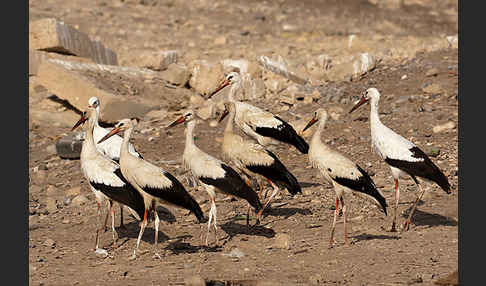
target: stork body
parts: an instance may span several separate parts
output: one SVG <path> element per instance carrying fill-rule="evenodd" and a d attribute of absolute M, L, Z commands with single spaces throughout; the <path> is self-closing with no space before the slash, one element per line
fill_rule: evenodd
<path fill-rule="evenodd" d="M 261 145 L 249 140 L 245 140 L 244 138 L 233 132 L 233 123 L 235 116 L 235 106 L 234 102 L 226 102 L 225 105 L 226 110 L 220 120 L 221 121 L 227 113 L 229 116 L 228 121 L 225 129 L 223 142 L 222 146 L 223 156 L 235 166 L 242 173 L 249 177 L 256 175 L 262 176 L 268 180 L 274 189 L 271 195 L 259 212 L 263 212 L 272 199 L 280 190 L 278 186 L 285 188 L 293 195 L 301 192 L 301 188 L 299 183 L 293 174 L 289 172 L 282 162 L 278 159 L 276 155 Z"/>
<path fill-rule="evenodd" d="M 122 174 L 118 164 L 106 156 L 100 153 L 96 148 L 93 136 L 93 130 L 97 118 L 96 113 L 93 107 L 88 107 L 87 116 L 88 114 L 88 123 L 85 133 L 85 137 L 80 155 L 81 167 L 83 175 L 87 179 L 94 194 L 98 205 L 98 223 L 100 219 L 100 205 L 105 200 L 110 201 L 110 211 L 112 215 L 112 224 L 113 244 L 115 245 L 114 213 L 112 207 L 111 201 L 115 201 L 121 205 L 126 205 L 135 217 L 140 220 L 144 208 L 142 196 L 130 185 Z M 99 232 L 103 228 L 97 229 L 96 238 L 96 249 L 98 252 L 99 238 Z"/>
<path fill-rule="evenodd" d="M 189 170 L 194 178 L 199 181 L 209 195 L 211 204 L 209 215 L 208 228 L 206 238 L 206 246 L 208 243 L 208 238 L 212 220 L 214 219 L 213 223 L 216 241 L 217 241 L 217 214 L 215 201 L 216 191 L 246 200 L 254 209 L 256 214 L 263 208 L 258 196 L 252 188 L 248 186 L 235 170 L 220 160 L 204 152 L 195 145 L 193 137 L 193 133 L 196 122 L 193 111 L 188 111 L 176 121 L 172 123 L 169 128 L 181 123 L 186 122 L 186 135 L 185 148 L 183 154 L 183 163 L 187 170 Z"/>
<path fill-rule="evenodd" d="M 157 252 L 159 221 L 158 215 L 155 208 L 157 203 L 168 204 L 189 210 L 195 215 L 199 222 L 204 221 L 204 215 L 199 205 L 178 180 L 172 175 L 161 168 L 145 160 L 135 156 L 129 152 L 129 142 L 134 126 L 130 119 L 124 119 L 119 122 L 112 131 L 100 140 L 102 141 L 119 132 L 124 131 L 123 140 L 120 155 L 120 166 L 122 174 L 126 177 L 128 181 L 140 194 L 143 198 L 144 206 L 144 212 L 143 219 L 137 242 L 136 248 L 134 249 L 133 258 L 136 258 L 136 252 L 145 228 L 147 224 L 147 211 L 153 210 L 155 221 L 155 256 L 160 257 Z"/>
<path fill-rule="evenodd" d="M 317 168 L 321 173 L 326 181 L 332 184 L 335 192 L 336 208 L 334 212 L 334 217 L 331 229 L 329 247 L 331 247 L 334 241 L 333 239 L 336 220 L 339 208 L 339 202 L 341 202 L 344 219 L 344 240 L 347 245 L 347 231 L 346 227 L 347 215 L 347 206 L 345 205 L 343 196 L 344 191 L 352 191 L 367 195 L 380 207 L 381 207 L 386 216 L 387 212 L 386 209 L 387 205 L 385 199 L 376 187 L 370 176 L 358 165 L 339 152 L 332 149 L 321 141 L 321 133 L 326 123 L 328 115 L 324 109 L 320 108 L 315 112 L 315 116 L 307 125 L 304 129 L 305 130 L 318 121 L 320 121 L 318 127 L 311 140 L 308 156 L 311 164 L 313 168 Z"/>
<path fill-rule="evenodd" d="M 416 208 L 424 193 L 424 190 L 417 179 L 419 177 L 434 182 L 440 186 L 446 193 L 450 194 L 450 185 L 447 178 L 442 172 L 419 147 L 395 132 L 383 124 L 380 120 L 378 113 L 378 106 L 380 94 L 376 88 L 369 88 L 362 97 L 360 101 L 350 110 L 350 113 L 363 104 L 369 101 L 371 106 L 370 115 L 371 144 L 376 153 L 389 165 L 394 181 L 395 195 L 394 214 L 392 224 L 391 231 L 396 231 L 396 220 L 399 197 L 399 178 L 408 174 L 414 181 L 420 190 L 419 194 L 406 221 L 404 222 L 402 230 L 408 230 L 411 222 L 411 218 Z"/>
<path fill-rule="evenodd" d="M 235 103 L 235 117 L 234 122 L 243 132 L 258 142 L 261 146 L 266 146 L 275 144 L 279 142 L 283 142 L 291 145 L 298 149 L 302 154 L 307 154 L 309 146 L 305 140 L 298 134 L 292 126 L 279 117 L 269 112 L 250 104 L 235 100 L 234 95 L 241 87 L 241 78 L 239 74 L 235 72 L 231 72 L 214 92 L 209 96 L 213 95 L 226 86 L 231 85 L 228 96 L 228 100 Z"/>
<path fill-rule="evenodd" d="M 120 149 L 123 141 L 121 137 L 117 135 L 111 137 L 107 140 L 99 144 L 96 144 L 96 149 L 101 153 L 118 163 L 120 158 Z M 95 117 L 96 117 L 93 130 L 93 136 L 94 142 L 97 142 L 107 134 L 109 133 L 110 129 L 103 128 L 99 125 L 100 109 L 100 100 L 96 97 L 91 97 L 88 102 L 89 106 L 92 106 L 95 110 Z M 83 115 L 72 129 L 73 130 L 86 121 L 87 117 Z M 123 221 L 123 208 L 120 204 L 120 227 L 125 228 Z M 136 152 L 132 144 L 130 144 L 129 149 L 132 154 L 139 157 L 143 157 L 137 152 Z M 112 215 L 112 219 L 114 219 L 114 210 L 112 207 L 112 202 L 108 200 L 108 206 L 110 211 Z M 108 213 L 105 219 L 105 229 L 107 224 Z M 93 193 L 96 191 L 92 189 Z"/>

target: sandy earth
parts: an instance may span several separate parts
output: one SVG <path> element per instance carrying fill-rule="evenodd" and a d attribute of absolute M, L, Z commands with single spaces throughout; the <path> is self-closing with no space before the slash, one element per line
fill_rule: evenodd
<path fill-rule="evenodd" d="M 208 281 L 206 285 L 219 285 L 215 281 L 241 280 L 230 285 L 256 285 L 256 280 L 292 285 L 430 285 L 458 268 L 458 127 L 435 133 L 432 128 L 449 122 L 458 123 L 457 77 L 458 49 L 447 48 L 436 51 L 424 51 L 407 58 L 398 58 L 382 63 L 360 80 L 331 83 L 334 87 L 343 88 L 346 101 L 329 103 L 317 100 L 309 104 L 298 103 L 286 111 L 279 112 L 281 106 L 272 99 L 251 102 L 279 114 L 284 120 L 310 119 L 313 111 L 319 107 L 336 110 L 340 118 L 330 119 L 321 139 L 368 170 L 391 206 L 394 196 L 390 170 L 370 148 L 369 105 L 347 115 L 353 101 L 368 87 L 377 87 L 382 95 L 380 109 L 382 122 L 427 151 L 432 147 L 438 147 L 441 153 L 431 159 L 444 171 L 453 187 L 452 195 L 447 195 L 436 185 L 425 183 L 426 193 L 415 214 L 410 230 L 403 233 L 390 232 L 392 208 L 387 217 L 369 201 L 350 195 L 345 198 L 349 208 L 349 246 L 343 245 L 343 220 L 337 224 L 335 248 L 327 249 L 333 213 L 334 192 L 317 170 L 310 168 L 307 157 L 293 148 L 282 145 L 275 149 L 276 154 L 301 183 L 304 193 L 291 198 L 286 190 L 280 193 L 261 224 L 249 230 L 245 227 L 246 202 L 218 197 L 219 246 L 204 247 L 199 238 L 200 228 L 194 216 L 173 207 L 159 207 L 161 222 L 158 247 L 163 259 L 153 259 L 154 230 L 152 221 L 148 224 L 139 247 L 139 258 L 129 261 L 139 230 L 138 222 L 124 211 L 126 230 L 119 229 L 119 210 L 116 206 L 116 227 L 119 247 L 113 250 L 110 230 L 102 234 L 101 243 L 110 254 L 106 257 L 93 252 L 97 209 L 95 200 L 81 172 L 79 160 L 61 159 L 51 151 L 56 140 L 69 132 L 71 121 L 50 125 L 48 121 L 29 125 L 29 285 L 184 285 L 184 280 L 196 274 Z M 315 41 L 322 35 L 345 39 L 351 33 L 366 37 L 376 34 L 398 38 L 412 36 L 418 38 L 434 35 L 443 36 L 457 33 L 457 5 L 449 1 L 410 1 L 406 7 L 392 10 L 380 9 L 365 1 L 72 1 L 29 1 L 30 20 L 55 16 L 99 39 L 118 53 L 120 65 L 132 65 L 136 60 L 136 50 L 178 49 L 184 52 L 183 60 L 240 57 L 268 52 L 274 45 L 276 53 L 285 51 L 290 58 L 316 53 L 311 41 L 292 41 L 301 37 Z M 184 141 L 183 126 L 167 131 L 163 128 L 178 115 L 171 112 L 169 117 L 153 122 L 141 121 L 131 141 L 145 159 L 166 169 L 180 179 L 206 212 L 209 208 L 207 193 L 189 187 L 181 163 Z M 224 123 L 212 128 L 206 121 L 198 125 L 196 145 L 219 158 Z M 403 222 L 418 192 L 412 180 L 402 180 L 398 223 Z M 30 110 L 40 109 L 67 112 L 56 104 L 31 93 Z M 79 194 L 84 195 L 89 200 L 80 206 L 65 200 Z M 430 94 L 423 91 L 427 84 L 440 84 L 439 92 Z M 214 39 L 221 35 L 226 36 L 226 45 L 216 45 Z M 236 259 L 229 254 L 238 250 L 245 255 Z M 48 211 L 47 202 L 55 200 L 57 207 Z M 291 30 L 282 29 L 282 22 L 292 26 Z M 288 246 L 279 244 L 280 239 L 287 240 Z M 432 69 L 436 69 L 436 75 L 426 75 Z M 178 88 L 184 96 L 191 92 Z"/>

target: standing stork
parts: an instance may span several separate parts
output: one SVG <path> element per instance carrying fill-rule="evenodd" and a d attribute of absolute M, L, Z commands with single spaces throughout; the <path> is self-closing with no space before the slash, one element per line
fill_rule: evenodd
<path fill-rule="evenodd" d="M 378 113 L 378 105 L 380 97 L 379 91 L 375 88 L 369 88 L 363 94 L 361 98 L 352 108 L 349 112 L 349 114 L 365 103 L 369 101 L 371 106 L 370 117 L 371 140 L 372 146 L 377 154 L 389 165 L 394 180 L 395 192 L 394 216 L 392 222 L 391 231 L 396 231 L 395 227 L 399 197 L 398 179 L 406 174 L 410 176 L 418 187 L 420 192 L 406 221 L 404 222 L 402 230 L 407 231 L 411 222 L 411 218 L 415 210 L 425 191 L 419 183 L 417 177 L 432 181 L 439 185 L 447 194 L 450 194 L 450 185 L 447 178 L 442 172 L 429 158 L 426 154 L 413 143 L 396 133 L 381 122 Z"/>
<path fill-rule="evenodd" d="M 105 200 L 114 201 L 127 206 L 132 214 L 139 220 L 143 214 L 144 205 L 142 196 L 130 185 L 122 174 L 118 164 L 106 156 L 100 153 L 96 147 L 93 136 L 93 131 L 97 118 L 96 112 L 94 107 L 89 104 L 86 114 L 88 121 L 87 127 L 85 127 L 85 139 L 83 142 L 80 157 L 82 174 L 87 179 L 96 199 L 98 207 L 98 224 L 100 221 L 100 205 Z M 115 238 L 114 217 L 112 211 L 112 224 L 113 246 L 115 247 L 116 242 Z M 96 231 L 96 244 L 95 248 L 97 252 L 102 250 L 98 248 L 99 242 L 99 231 L 105 227 L 102 227 Z"/>
<path fill-rule="evenodd" d="M 303 138 L 299 136 L 292 126 L 279 117 L 269 112 L 252 105 L 234 99 L 234 95 L 241 87 L 241 76 L 236 72 L 230 72 L 225 78 L 214 92 L 209 95 L 211 97 L 225 87 L 229 85 L 231 86 L 228 96 L 228 100 L 235 103 L 235 124 L 246 134 L 257 141 L 260 145 L 265 146 L 279 142 L 283 142 L 291 145 L 298 149 L 301 153 L 306 154 L 308 153 L 309 146 Z"/>
<path fill-rule="evenodd" d="M 99 152 L 107 156 L 111 159 L 118 163 L 119 163 L 120 154 L 120 150 L 122 143 L 122 139 L 120 136 L 116 135 L 103 142 L 100 144 L 96 144 L 96 147 Z M 93 132 L 94 143 L 98 141 L 108 133 L 109 133 L 110 129 L 103 128 L 99 125 L 100 107 L 100 100 L 96 97 L 91 97 L 88 101 L 88 105 L 93 107 L 96 111 L 95 116 L 96 117 Z M 84 112 L 81 117 L 77 123 L 73 127 L 70 131 L 73 131 L 79 126 L 83 124 L 87 120 L 87 116 Z M 138 157 L 143 158 L 134 148 L 132 144 L 129 144 L 129 149 L 132 154 Z M 125 228 L 123 221 L 123 209 L 120 204 L 120 227 Z M 114 210 L 112 206 L 112 202 L 108 200 L 108 207 L 112 215 L 112 219 L 114 216 Z M 108 213 L 105 219 L 105 229 L 107 224 Z"/>
<path fill-rule="evenodd" d="M 293 195 L 301 192 L 301 186 L 293 174 L 289 172 L 276 155 L 262 146 L 244 138 L 238 135 L 233 132 L 233 123 L 235 116 L 235 102 L 225 102 L 225 109 L 219 121 L 221 122 L 228 113 L 229 115 L 228 121 L 225 129 L 222 149 L 224 157 L 239 169 L 241 173 L 245 174 L 249 178 L 255 173 L 267 179 L 274 189 L 269 199 L 265 202 L 263 207 L 259 212 L 258 218 L 273 198 L 279 191 L 278 184 L 287 190 Z M 248 208 L 247 223 L 248 225 L 249 212 L 250 208 Z"/>
<path fill-rule="evenodd" d="M 329 247 L 332 247 L 334 232 L 339 206 L 339 201 L 341 202 L 344 219 L 344 239 L 346 244 L 348 244 L 347 238 L 346 219 L 347 207 L 344 203 L 343 195 L 343 191 L 349 191 L 349 190 L 370 196 L 374 202 L 382 208 L 383 212 L 387 215 L 387 204 L 385 199 L 377 188 L 369 175 L 358 165 L 337 151 L 332 149 L 321 141 L 321 133 L 327 121 L 328 115 L 325 109 L 319 108 L 315 113 L 313 118 L 309 122 L 303 130 L 304 131 L 320 120 L 318 127 L 311 140 L 308 156 L 312 167 L 319 169 L 325 180 L 332 184 L 335 192 L 336 206 L 334 213 L 334 217 L 331 229 Z"/>
<path fill-rule="evenodd" d="M 186 122 L 186 135 L 185 148 L 183 154 L 183 162 L 185 166 L 202 185 L 210 197 L 211 205 L 209 215 L 208 228 L 206 238 L 206 245 L 208 245 L 208 238 L 213 217 L 214 219 L 214 231 L 216 244 L 218 240 L 217 235 L 217 217 L 215 199 L 216 191 L 246 200 L 254 209 L 257 214 L 257 220 L 259 219 L 258 214 L 261 214 L 262 206 L 257 194 L 250 186 L 248 186 L 235 170 L 220 160 L 204 152 L 195 145 L 193 136 L 193 132 L 197 122 L 193 111 L 189 110 L 167 127 L 170 128 L 179 124 Z"/>
<path fill-rule="evenodd" d="M 120 132 L 124 132 L 122 145 L 120 153 L 120 166 L 122 174 L 126 177 L 128 181 L 143 197 L 144 207 L 143 222 L 142 222 L 136 246 L 134 250 L 132 258 L 136 259 L 136 250 L 138 249 L 140 241 L 147 223 L 147 214 L 148 210 L 153 210 L 155 221 L 155 243 L 154 247 L 155 253 L 155 257 L 160 258 L 160 256 L 157 252 L 158 235 L 159 225 L 159 218 L 155 208 L 157 203 L 167 203 L 171 205 L 189 210 L 195 215 L 199 222 L 204 222 L 204 215 L 199 205 L 191 195 L 186 190 L 182 184 L 172 175 L 161 168 L 152 164 L 145 160 L 135 156 L 129 152 L 129 140 L 134 129 L 134 125 L 131 119 L 123 119 L 117 123 L 114 129 L 113 129 L 99 141 L 100 143 Z"/>

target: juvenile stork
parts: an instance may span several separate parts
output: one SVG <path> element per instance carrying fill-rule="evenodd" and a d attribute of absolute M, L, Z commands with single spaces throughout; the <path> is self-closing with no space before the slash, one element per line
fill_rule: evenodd
<path fill-rule="evenodd" d="M 371 142 L 372 146 L 377 154 L 389 165 L 394 180 L 395 196 L 394 214 L 391 229 L 392 232 L 396 231 L 395 225 L 396 221 L 399 198 L 399 184 L 398 179 L 406 174 L 410 176 L 418 187 L 420 192 L 407 219 L 403 225 L 402 231 L 407 231 L 411 222 L 411 218 L 415 210 L 425 191 L 419 183 L 417 177 L 432 181 L 439 185 L 447 194 L 450 194 L 450 185 L 447 178 L 442 172 L 429 158 L 426 154 L 413 143 L 396 133 L 381 122 L 378 113 L 378 105 L 380 97 L 379 91 L 375 88 L 369 88 L 363 94 L 361 98 L 352 108 L 348 113 L 351 113 L 366 102 L 370 102 L 371 107 L 370 116 Z"/>
<path fill-rule="evenodd" d="M 214 92 L 209 95 L 211 97 L 225 87 L 231 85 L 228 96 L 228 101 L 235 102 L 235 124 L 246 134 L 257 141 L 260 145 L 265 146 L 282 142 L 292 145 L 304 154 L 308 153 L 309 146 L 305 140 L 298 134 L 292 126 L 279 117 L 269 112 L 252 105 L 234 99 L 234 95 L 241 87 L 241 76 L 236 72 L 230 72 Z"/>
<path fill-rule="evenodd" d="M 332 149 L 321 141 L 321 133 L 326 123 L 328 116 L 327 111 L 320 107 L 315 113 L 313 118 L 309 122 L 303 130 L 304 131 L 310 127 L 316 122 L 320 121 L 318 128 L 311 140 L 308 156 L 312 167 L 319 169 L 325 180 L 332 184 L 335 192 L 336 206 L 334 213 L 334 217 L 331 229 L 329 248 L 332 247 L 334 232 L 339 206 L 339 201 L 341 202 L 344 219 L 344 238 L 345 244 L 348 244 L 347 237 L 346 220 L 347 206 L 344 204 L 343 191 L 353 191 L 370 196 L 375 203 L 382 208 L 383 212 L 387 215 L 387 204 L 385 199 L 377 188 L 369 175 L 358 165 L 337 151 Z"/>
<path fill-rule="evenodd" d="M 134 129 L 134 125 L 131 119 L 123 119 L 106 135 L 99 141 L 101 142 L 120 132 L 124 132 L 120 155 L 120 165 L 121 171 L 128 181 L 142 196 L 144 205 L 143 219 L 137 241 L 136 247 L 133 253 L 132 259 L 136 259 L 136 250 L 138 249 L 140 241 L 147 223 L 147 211 L 153 210 L 155 221 L 155 243 L 154 247 L 155 253 L 155 257 L 160 258 L 160 256 L 157 252 L 158 235 L 159 227 L 159 218 L 155 207 L 157 203 L 166 203 L 177 207 L 186 209 L 192 212 L 200 222 L 204 222 L 204 215 L 199 205 L 178 180 L 172 175 L 161 168 L 152 164 L 145 160 L 135 156 L 129 152 L 128 146 L 131 135 Z"/>
<path fill-rule="evenodd" d="M 261 214 L 262 206 L 257 194 L 250 186 L 248 186 L 235 170 L 220 160 L 204 152 L 195 145 L 193 136 L 193 132 L 197 122 L 193 111 L 189 110 L 167 127 L 171 128 L 186 121 L 186 135 L 185 148 L 183 154 L 183 162 L 187 170 L 189 170 L 194 178 L 199 181 L 209 195 L 211 204 L 209 215 L 208 227 L 205 244 L 208 245 L 208 240 L 212 219 L 214 219 L 214 231 L 216 244 L 218 242 L 217 231 L 217 216 L 215 200 L 216 191 L 246 200 L 254 209 L 255 213 Z"/>
<path fill-rule="evenodd" d="M 221 122 L 228 113 L 229 115 L 228 121 L 225 129 L 223 142 L 222 146 L 223 156 L 235 166 L 242 173 L 249 179 L 254 173 L 267 179 L 274 189 L 269 199 L 265 202 L 263 208 L 259 211 L 258 218 L 273 198 L 279 191 L 279 185 L 288 190 L 293 195 L 301 192 L 301 186 L 293 174 L 289 172 L 275 154 L 253 141 L 247 140 L 233 132 L 233 123 L 235 116 L 235 102 L 225 102 L 225 109 L 219 121 Z M 248 208 L 247 223 L 248 225 L 249 212 L 250 208 Z"/>
<path fill-rule="evenodd" d="M 119 163 L 120 154 L 120 150 L 122 143 L 122 139 L 120 136 L 116 135 L 103 142 L 100 144 L 96 144 L 96 147 L 99 152 L 107 156 L 111 159 Z M 98 141 L 107 134 L 111 130 L 102 127 L 99 125 L 100 109 L 100 100 L 96 97 L 91 97 L 88 101 L 89 106 L 92 106 L 96 111 L 95 115 L 96 117 L 93 132 L 94 143 Z M 83 113 L 81 117 L 77 123 L 73 127 L 70 131 L 73 131 L 79 126 L 83 124 L 87 119 L 86 113 Z M 125 228 L 123 221 L 123 209 L 120 204 L 120 227 Z M 129 147 L 130 152 L 134 155 L 143 158 L 138 152 L 136 152 L 132 144 L 130 144 Z M 112 215 L 112 219 L 114 216 L 114 209 L 112 208 L 111 201 L 108 200 L 108 207 Z M 108 213 L 105 219 L 105 229 L 107 224 Z"/>
<path fill-rule="evenodd" d="M 142 216 L 144 208 L 143 199 L 141 195 L 130 185 L 122 174 L 119 165 L 115 162 L 99 152 L 96 147 L 93 136 L 93 130 L 97 120 L 96 112 L 94 107 L 89 104 L 86 114 L 89 122 L 85 128 L 85 139 L 83 142 L 80 157 L 82 173 L 87 180 L 96 198 L 98 209 L 98 225 L 100 221 L 100 205 L 105 200 L 112 200 L 128 207 L 130 211 L 139 221 Z M 97 252 L 102 251 L 98 248 L 99 242 L 99 231 L 105 227 L 102 227 L 96 231 L 96 244 L 95 248 Z M 113 211 L 112 214 L 112 224 L 113 246 L 116 244 Z"/>

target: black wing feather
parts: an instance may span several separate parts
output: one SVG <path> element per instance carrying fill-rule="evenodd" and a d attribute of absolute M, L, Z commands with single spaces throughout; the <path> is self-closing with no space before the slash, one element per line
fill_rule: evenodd
<path fill-rule="evenodd" d="M 302 137 L 298 135 L 294 128 L 289 124 L 277 116 L 273 116 L 277 119 L 282 123 L 275 128 L 263 127 L 255 126 L 255 132 L 262 136 L 270 137 L 279 141 L 287 143 L 297 148 L 301 153 L 306 154 L 308 153 L 309 145 Z"/>

